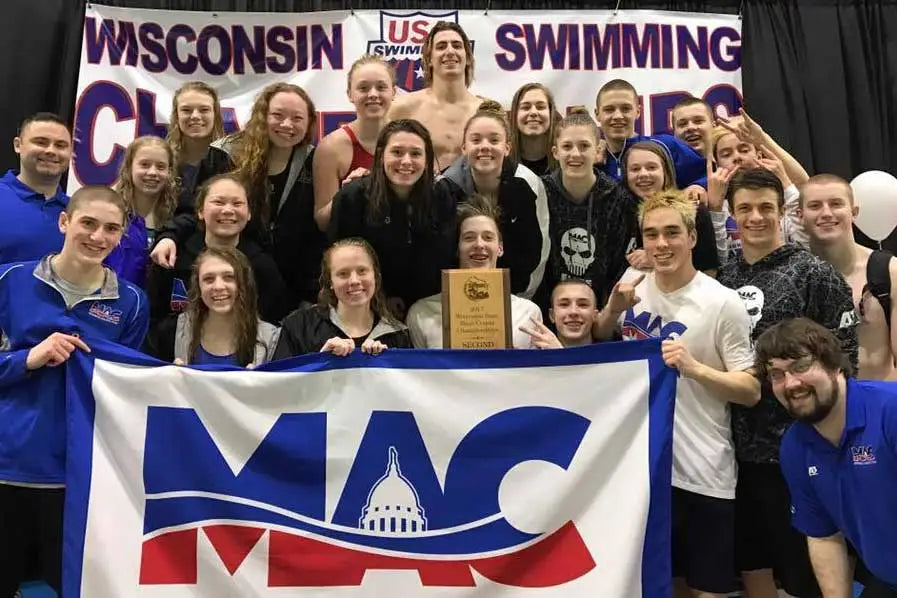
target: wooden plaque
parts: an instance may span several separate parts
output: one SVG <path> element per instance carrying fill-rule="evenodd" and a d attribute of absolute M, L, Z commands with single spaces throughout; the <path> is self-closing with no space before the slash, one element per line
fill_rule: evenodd
<path fill-rule="evenodd" d="M 442 271 L 442 302 L 443 348 L 462 349 L 493 349 L 512 348 L 512 324 L 510 302 L 510 278 L 508 269 L 455 269 Z"/>

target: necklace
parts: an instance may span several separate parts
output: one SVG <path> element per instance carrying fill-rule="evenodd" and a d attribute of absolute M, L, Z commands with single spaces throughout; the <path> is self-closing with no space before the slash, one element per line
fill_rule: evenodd
<path fill-rule="evenodd" d="M 627 139 L 624 140 L 622 147 L 618 154 L 614 154 L 610 149 L 609 145 L 606 146 L 606 150 L 608 154 L 616 160 L 617 165 L 617 169 L 616 178 L 619 180 L 622 176 L 622 170 L 621 166 L 622 162 L 622 156 L 625 151 L 626 147 Z"/>

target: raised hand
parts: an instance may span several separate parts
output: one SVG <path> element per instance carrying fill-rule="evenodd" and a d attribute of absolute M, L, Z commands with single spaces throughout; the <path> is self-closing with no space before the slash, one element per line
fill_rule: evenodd
<path fill-rule="evenodd" d="M 759 148 L 761 154 L 757 161 L 759 166 L 773 172 L 782 183 L 784 188 L 791 185 L 791 181 L 786 172 L 783 162 L 766 146 L 762 144 Z"/>
<path fill-rule="evenodd" d="M 535 318 L 531 318 L 529 328 L 525 325 L 520 325 L 519 330 L 527 334 L 531 337 L 533 346 L 539 349 L 554 349 L 563 348 L 562 344 L 553 332 L 541 322 Z"/>
<path fill-rule="evenodd" d="M 641 299 L 636 294 L 636 287 L 645 279 L 645 274 L 643 274 L 631 282 L 624 282 L 620 281 L 615 284 L 608 299 L 605 309 L 608 310 L 613 314 L 619 314 L 639 303 Z"/>

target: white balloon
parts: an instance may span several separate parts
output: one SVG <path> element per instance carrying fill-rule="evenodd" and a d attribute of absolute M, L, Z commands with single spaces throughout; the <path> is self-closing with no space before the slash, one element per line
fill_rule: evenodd
<path fill-rule="evenodd" d="M 853 179 L 850 184 L 854 195 L 855 203 L 860 209 L 855 223 L 859 229 L 873 240 L 881 241 L 889 236 L 897 226 L 897 178 L 886 172 L 874 170 L 862 173 Z"/>

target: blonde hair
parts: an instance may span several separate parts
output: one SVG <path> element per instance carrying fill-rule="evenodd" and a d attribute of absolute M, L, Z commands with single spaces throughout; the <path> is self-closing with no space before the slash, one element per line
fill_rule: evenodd
<path fill-rule="evenodd" d="M 178 192 L 176 174 L 173 170 L 174 166 L 174 153 L 169 143 L 165 140 L 159 137 L 149 135 L 139 137 L 130 143 L 127 148 L 119 172 L 118 180 L 114 189 L 121 195 L 127 208 L 127 215 L 130 220 L 136 212 L 136 207 L 134 203 L 134 195 L 135 187 L 132 172 L 133 163 L 138 151 L 145 147 L 155 146 L 165 149 L 169 163 L 169 175 L 167 181 L 159 193 L 153 205 L 153 214 L 156 226 L 161 226 L 173 215 L 178 199 Z"/>
<path fill-rule="evenodd" d="M 177 174 L 179 157 L 181 153 L 183 144 L 183 133 L 180 129 L 178 114 L 178 102 L 181 95 L 188 91 L 196 91 L 207 95 L 212 98 L 213 126 L 209 141 L 210 143 L 215 140 L 224 136 L 223 120 L 221 114 L 221 109 L 218 95 L 215 89 L 202 81 L 188 81 L 176 90 L 172 99 L 172 107 L 168 131 L 167 140 L 172 150 L 174 158 L 171 169 Z"/>
<path fill-rule="evenodd" d="M 307 128 L 304 136 L 296 146 L 310 145 L 316 129 L 317 115 L 314 104 L 305 90 L 296 85 L 285 83 L 274 83 L 264 88 L 257 96 L 252 107 L 250 117 L 244 128 L 228 137 L 228 141 L 232 143 L 235 149 L 232 158 L 235 165 L 234 172 L 245 184 L 251 193 L 250 206 L 253 216 L 257 216 L 263 224 L 267 224 L 271 215 L 267 206 L 269 189 L 267 182 L 268 172 L 268 154 L 270 147 L 267 122 L 270 100 L 279 93 L 291 93 L 299 96 L 306 105 L 308 116 Z"/>
<path fill-rule="evenodd" d="M 384 60 L 382 56 L 371 54 L 364 54 L 352 63 L 347 75 L 347 88 L 351 90 L 351 83 L 353 75 L 358 68 L 367 64 L 378 64 L 387 70 L 392 85 L 395 86 L 396 80 L 396 73 L 394 67 L 389 63 Z"/>
<path fill-rule="evenodd" d="M 682 191 L 675 189 L 666 189 L 656 192 L 640 203 L 639 210 L 639 221 L 640 227 L 643 226 L 645 215 L 650 212 L 658 209 L 667 208 L 675 210 L 681 217 L 688 233 L 696 232 L 696 215 L 697 209 L 695 205 Z"/>
<path fill-rule="evenodd" d="M 557 110 L 555 99 L 548 87 L 538 82 L 531 82 L 524 85 L 517 90 L 512 100 L 510 114 L 510 123 L 511 159 L 516 162 L 520 162 L 520 148 L 522 144 L 522 135 L 517 122 L 517 115 L 521 101 L 528 91 L 539 90 L 546 96 L 550 117 L 550 122 L 546 141 L 545 150 L 548 161 L 548 170 L 553 169 L 557 163 L 551 152 L 551 146 L 557 135 L 556 128 L 562 118 Z"/>

